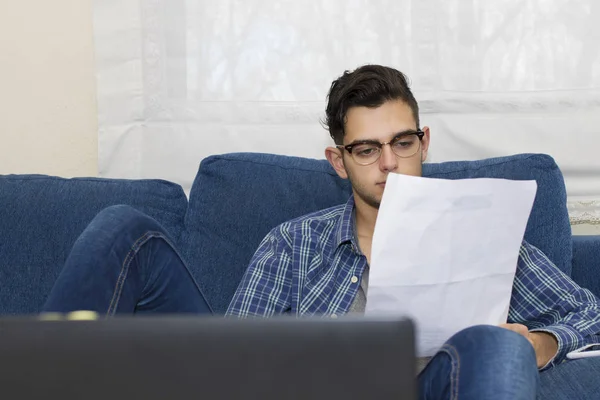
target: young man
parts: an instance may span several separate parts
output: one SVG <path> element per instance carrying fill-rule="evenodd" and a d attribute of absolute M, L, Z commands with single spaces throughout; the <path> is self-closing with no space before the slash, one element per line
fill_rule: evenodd
<path fill-rule="evenodd" d="M 365 312 L 371 244 L 376 217 L 388 174 L 399 173 L 419 176 L 429 147 L 430 131 L 427 127 L 420 128 L 418 106 L 402 73 L 390 68 L 372 65 L 345 73 L 331 85 L 325 120 L 336 146 L 326 148 L 326 157 L 341 177 L 350 179 L 354 195 L 344 204 L 287 222 L 272 230 L 262 242 L 251 261 L 227 312 L 231 316 L 271 316 L 277 314 L 340 316 L 350 312 Z M 600 358 L 564 362 L 568 352 L 589 343 L 600 342 L 600 301 L 560 272 L 538 249 L 524 242 L 521 246 L 508 323 L 500 327 L 478 326 L 459 332 L 444 345 L 419 375 L 420 397 L 426 399 L 534 399 L 590 398 L 599 388 L 596 378 L 600 373 Z M 118 312 L 210 312 L 209 307 L 171 243 L 153 220 L 128 207 L 111 207 L 100 214 L 79 238 L 46 304 L 46 311 L 90 309 L 111 315 Z"/>

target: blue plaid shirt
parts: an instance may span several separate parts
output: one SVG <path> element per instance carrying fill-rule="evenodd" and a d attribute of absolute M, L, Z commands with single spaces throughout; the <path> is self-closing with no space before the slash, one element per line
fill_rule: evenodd
<path fill-rule="evenodd" d="M 264 238 L 256 252 L 230 304 L 227 315 L 244 317 L 251 316 L 269 317 L 276 314 L 289 313 L 299 316 L 335 316 L 347 313 L 357 293 L 367 262 L 366 258 L 360 251 L 354 235 L 354 200 L 352 196 L 346 204 L 319 211 L 284 223 L 274 229 Z M 587 344 L 600 342 L 600 302 L 589 290 L 581 288 L 555 266 L 540 250 L 524 241 L 521 247 L 511 299 L 508 322 L 525 324 L 531 331 L 545 331 L 557 337 L 559 350 L 556 356 L 546 367 L 556 364 L 564 360 L 567 353 Z"/>

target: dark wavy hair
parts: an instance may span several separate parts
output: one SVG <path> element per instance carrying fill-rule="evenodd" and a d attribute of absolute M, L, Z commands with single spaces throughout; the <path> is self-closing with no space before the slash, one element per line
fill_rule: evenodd
<path fill-rule="evenodd" d="M 327 98 L 327 104 L 325 120 L 323 123 L 328 130 L 336 145 L 343 145 L 347 112 L 352 107 L 360 106 L 375 108 L 388 101 L 401 100 L 411 108 L 418 129 L 419 125 L 419 113 L 418 104 L 410 89 L 407 78 L 402 72 L 389 67 L 378 65 L 364 65 L 351 72 L 346 70 L 342 76 L 332 82 Z"/>

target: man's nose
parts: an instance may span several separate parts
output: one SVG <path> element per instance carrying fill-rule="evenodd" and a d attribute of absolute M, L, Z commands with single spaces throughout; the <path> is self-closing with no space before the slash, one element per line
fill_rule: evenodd
<path fill-rule="evenodd" d="M 395 171 L 398 165 L 397 160 L 397 156 L 393 152 L 389 144 L 384 144 L 381 150 L 381 154 L 379 162 L 380 169 L 384 172 L 390 172 Z"/>

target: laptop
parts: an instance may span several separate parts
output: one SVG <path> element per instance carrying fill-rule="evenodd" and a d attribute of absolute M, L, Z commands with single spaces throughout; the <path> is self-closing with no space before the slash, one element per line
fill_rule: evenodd
<path fill-rule="evenodd" d="M 118 317 L 95 321 L 48 321 L 14 318 L 0 319 L 0 389 L 3 398 L 35 399 L 39 398 L 88 399 L 342 399 L 416 399 L 416 375 L 413 325 L 408 319 L 374 320 L 366 318 L 341 318 L 337 320 L 284 318 L 242 320 L 216 317 Z"/>

